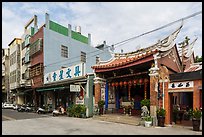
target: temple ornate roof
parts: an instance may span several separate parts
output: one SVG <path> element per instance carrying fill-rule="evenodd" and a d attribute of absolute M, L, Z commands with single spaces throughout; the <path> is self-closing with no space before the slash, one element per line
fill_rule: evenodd
<path fill-rule="evenodd" d="M 202 70 L 202 62 L 197 62 L 199 63 L 195 63 L 190 66 L 190 67 L 183 71 L 186 72 L 191 72 L 195 71 Z"/>
<path fill-rule="evenodd" d="M 161 40 L 157 40 L 159 41 L 151 46 L 137 50 L 132 52 L 124 53 L 115 53 L 113 57 L 110 60 L 106 61 L 102 61 L 97 64 L 91 67 L 94 69 L 104 69 L 118 67 L 126 65 L 137 61 L 147 57 L 154 54 L 158 52 L 162 55 L 166 56 L 167 53 L 176 45 L 174 41 L 175 40 L 183 25 L 182 23 L 175 31 L 165 38 Z"/>

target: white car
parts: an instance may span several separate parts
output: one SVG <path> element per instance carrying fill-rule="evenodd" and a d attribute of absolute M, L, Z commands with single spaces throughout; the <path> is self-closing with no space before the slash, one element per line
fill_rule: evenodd
<path fill-rule="evenodd" d="M 6 102 L 6 103 L 3 104 L 3 108 L 6 109 L 13 109 L 14 107 L 15 106 L 11 103 Z"/>

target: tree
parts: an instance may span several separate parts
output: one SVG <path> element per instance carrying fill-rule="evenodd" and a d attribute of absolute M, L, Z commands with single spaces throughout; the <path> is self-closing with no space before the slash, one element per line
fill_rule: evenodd
<path fill-rule="evenodd" d="M 200 62 L 202 62 L 202 56 L 198 57 L 200 56 L 196 56 L 195 61 L 195 63 Z"/>

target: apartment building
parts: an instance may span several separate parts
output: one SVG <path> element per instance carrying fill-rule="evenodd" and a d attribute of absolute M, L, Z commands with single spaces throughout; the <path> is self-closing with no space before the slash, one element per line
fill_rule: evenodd
<path fill-rule="evenodd" d="M 30 53 L 31 62 L 30 71 L 30 76 L 32 83 L 32 87 L 35 92 L 35 104 L 38 106 L 49 106 L 50 109 L 53 109 L 62 104 L 65 108 L 72 104 L 85 104 L 87 107 L 87 116 L 91 116 L 93 111 L 92 109 L 93 107 L 93 82 L 94 74 L 91 66 L 95 64 L 100 60 L 107 60 L 112 57 L 108 47 L 105 42 L 97 47 L 93 47 L 91 44 L 91 33 L 86 36 L 82 35 L 80 27 L 76 27 L 75 32 L 70 24 L 68 24 L 68 27 L 63 26 L 56 22 L 51 20 L 49 14 L 46 13 L 45 18 L 45 23 L 39 29 L 31 38 Z"/>
<path fill-rule="evenodd" d="M 2 51 L 2 102 L 9 102 L 11 101 L 11 97 L 9 83 L 9 49 L 7 48 L 3 48 Z"/>
<path fill-rule="evenodd" d="M 9 61 L 10 64 L 9 69 L 10 74 L 9 77 L 10 83 L 10 87 L 9 87 L 11 91 L 12 95 L 12 102 L 15 103 L 23 103 L 23 101 L 21 97 L 16 95 L 19 93 L 20 83 L 20 77 L 21 73 L 20 70 L 21 66 L 20 61 L 21 63 L 20 59 L 21 61 L 20 56 L 20 52 L 21 54 L 20 48 L 22 40 L 19 38 L 14 38 L 10 43 L 8 46 L 9 46 L 9 58 L 10 56 Z"/>

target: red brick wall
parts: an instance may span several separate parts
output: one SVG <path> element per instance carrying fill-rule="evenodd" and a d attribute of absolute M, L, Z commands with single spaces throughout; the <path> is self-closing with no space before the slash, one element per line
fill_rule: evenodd
<path fill-rule="evenodd" d="M 33 66 L 40 63 L 43 63 L 43 50 L 40 52 L 35 54 L 31 59 L 31 66 Z M 43 74 L 41 75 L 39 75 L 32 78 L 33 80 L 32 88 L 41 87 L 43 84 Z M 32 43 L 36 41 L 37 39 L 42 38 L 43 38 L 43 27 L 41 27 L 38 32 L 33 35 L 30 39 L 31 44 Z"/>
<path fill-rule="evenodd" d="M 39 52 L 41 53 L 35 55 L 31 60 L 31 66 L 33 66 L 40 63 L 43 63 L 43 52 Z"/>
<path fill-rule="evenodd" d="M 164 107 L 166 111 L 165 120 L 165 124 L 170 124 L 170 97 L 168 91 L 168 82 L 165 82 L 164 85 Z"/>
<path fill-rule="evenodd" d="M 39 75 L 32 78 L 33 79 L 33 83 L 34 83 L 32 86 L 32 88 L 35 88 L 43 86 L 43 76 L 41 75 Z"/>
<path fill-rule="evenodd" d="M 99 101 L 101 97 L 100 98 L 101 94 L 101 84 L 99 83 L 95 83 L 95 104 L 98 104 L 98 100 Z"/>
<path fill-rule="evenodd" d="M 193 99 L 193 109 L 198 108 L 199 110 L 200 106 L 200 104 L 203 102 L 200 102 L 200 93 L 201 91 L 197 88 L 200 86 L 202 86 L 202 80 L 194 80 L 194 84 Z"/>
<path fill-rule="evenodd" d="M 155 92 L 155 84 L 153 80 L 152 76 L 150 76 L 150 105 L 155 106 L 157 106 L 157 102 L 158 104 L 157 99 L 157 92 Z"/>

